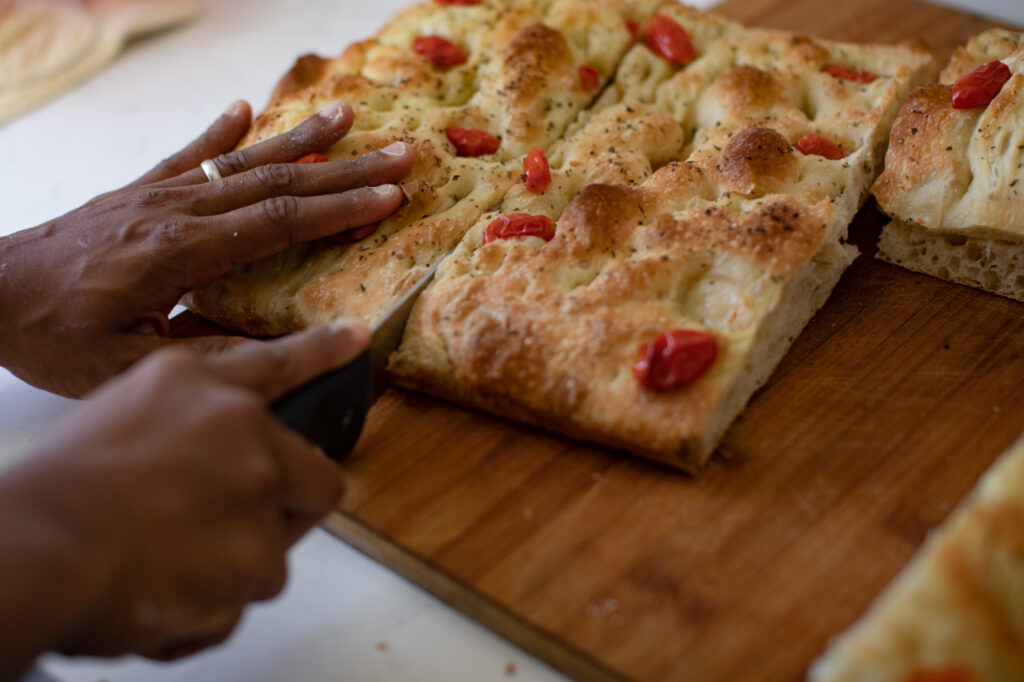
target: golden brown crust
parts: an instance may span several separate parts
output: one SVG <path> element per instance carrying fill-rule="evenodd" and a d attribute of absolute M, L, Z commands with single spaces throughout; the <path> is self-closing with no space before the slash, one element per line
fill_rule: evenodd
<path fill-rule="evenodd" d="M 714 166 L 720 177 L 720 183 L 725 190 L 745 194 L 777 192 L 787 183 L 791 183 L 798 164 L 788 139 L 771 128 L 755 127 L 745 129 L 732 138 L 723 150 L 721 161 Z"/>
<path fill-rule="evenodd" d="M 769 306 L 784 277 L 811 259 L 824 241 L 832 211 L 830 203 L 810 209 L 779 198 L 746 213 L 715 207 L 659 212 L 672 203 L 663 191 L 685 165 L 666 166 L 641 186 L 591 185 L 583 190 L 562 214 L 555 239 L 545 246 L 533 239 L 491 243 L 471 251 L 462 249 L 444 265 L 429 295 L 421 298 L 406 334 L 406 342 L 392 360 L 392 370 L 399 382 L 504 416 L 631 451 L 679 467 L 696 469 L 710 450 L 701 437 L 711 423 L 757 329 L 742 294 L 759 288 L 766 292 L 762 301 L 749 301 L 750 307 Z M 631 375 L 639 346 L 669 328 L 710 328 L 722 342 L 720 359 L 708 377 L 684 389 L 662 394 L 645 391 Z M 422 362 L 425 353 L 450 359 L 440 364 Z M 713 293 L 715 276 L 720 276 L 721 298 Z M 743 286 L 733 287 L 729 277 L 744 279 Z"/>
<path fill-rule="evenodd" d="M 311 86 L 324 79 L 330 61 L 314 54 L 308 54 L 300 57 L 295 64 L 280 80 L 273 91 L 270 102 L 281 100 Z"/>
<path fill-rule="evenodd" d="M 963 162 L 962 155 L 976 126 L 977 112 L 970 110 L 954 110 L 950 104 L 952 88 L 948 85 L 928 85 L 915 90 L 901 108 L 900 114 L 891 131 L 885 171 L 874 184 L 873 191 L 883 209 L 889 212 L 910 211 L 909 219 L 915 219 L 914 213 L 920 213 L 920 220 L 933 224 L 941 223 L 941 217 L 962 194 L 971 181 L 970 165 Z M 920 197 L 914 204 L 908 205 L 908 194 L 920 192 Z M 929 189 L 922 191 L 924 183 L 929 183 Z"/>

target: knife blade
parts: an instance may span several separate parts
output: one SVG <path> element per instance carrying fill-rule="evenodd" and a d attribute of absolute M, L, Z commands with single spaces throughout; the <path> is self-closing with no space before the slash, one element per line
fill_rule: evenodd
<path fill-rule="evenodd" d="M 398 348 L 412 308 L 419 295 L 433 279 L 442 257 L 429 268 L 424 274 L 384 315 L 372 328 L 372 337 L 369 347 L 350 363 L 321 375 L 296 389 L 271 405 L 271 411 L 285 425 L 303 435 L 333 459 L 340 459 L 353 449 L 361 433 L 369 409 L 387 388 L 387 361 L 392 352 Z"/>

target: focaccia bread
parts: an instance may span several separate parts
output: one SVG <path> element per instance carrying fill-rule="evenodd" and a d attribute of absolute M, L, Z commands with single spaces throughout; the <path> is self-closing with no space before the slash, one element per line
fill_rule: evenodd
<path fill-rule="evenodd" d="M 808 678 L 813 682 L 1021 682 L 1024 678 L 1024 440 L 1020 441 L 994 465 L 950 519 L 929 537 L 923 548 L 855 625 L 833 642 L 826 653 L 812 668 Z"/>
<path fill-rule="evenodd" d="M 881 206 L 893 219 L 883 230 L 877 257 L 902 267 L 1024 301 L 1024 33 L 993 29 L 975 37 L 957 51 L 941 75 L 941 83 L 918 89 L 906 102 L 892 131 L 885 171 L 878 179 L 873 190 Z M 993 60 L 1002 60 L 1012 75 L 989 105 L 968 109 L 953 109 L 952 100 L 953 83 L 968 71 Z"/>
<path fill-rule="evenodd" d="M 539 195 L 517 182 L 495 211 L 482 215 L 418 301 L 390 368 L 397 383 L 501 415 L 615 447 L 693 471 L 705 463 L 726 429 L 827 296 L 857 252 L 843 242 L 847 228 L 880 165 L 888 129 L 904 96 L 931 75 L 932 57 L 914 46 L 857 46 L 753 29 L 674 4 L 661 6 L 657 21 L 672 23 L 689 37 L 695 53 L 691 62 L 677 65 L 643 44 L 626 54 L 612 83 L 548 153 L 552 183 Z M 705 347 L 715 343 L 714 359 L 703 374 L 685 384 L 654 388 L 641 377 L 639 349 L 675 332 L 698 335 Z M 540 216 L 554 226 L 554 234 L 492 240 L 493 223 L 518 214 Z"/>
<path fill-rule="evenodd" d="M 452 4 L 430 0 L 401 13 L 372 39 L 353 45 L 337 58 L 303 57 L 278 85 L 269 108 L 257 118 L 242 147 L 282 133 L 334 100 L 347 100 L 357 112 L 353 129 L 327 153 L 332 160 L 351 158 L 403 139 L 416 147 L 416 164 L 404 186 L 410 202 L 397 214 L 384 221 L 374 235 L 352 245 L 338 245 L 330 240 L 296 246 L 275 257 L 241 266 L 205 290 L 191 294 L 185 304 L 203 316 L 247 333 L 266 335 L 286 333 L 347 314 L 373 323 L 439 258 L 452 249 L 481 214 L 493 207 L 519 176 L 519 159 L 531 149 L 559 140 L 569 124 L 593 99 L 633 41 L 629 22 L 646 22 L 659 0 L 487 0 L 474 5 Z M 453 127 L 484 131 L 500 143 L 496 151 L 478 154 L 455 147 L 449 132 Z M 437 59 L 417 45 L 422 38 L 448 40 L 458 59 L 442 51 Z"/>

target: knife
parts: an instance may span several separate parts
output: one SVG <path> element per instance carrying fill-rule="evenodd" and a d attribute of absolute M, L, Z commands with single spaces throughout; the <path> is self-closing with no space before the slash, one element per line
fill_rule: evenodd
<path fill-rule="evenodd" d="M 369 409 L 387 388 L 387 361 L 392 352 L 398 348 L 413 305 L 420 294 L 432 280 L 439 265 L 445 258 L 440 258 L 426 272 L 388 311 L 374 326 L 369 347 L 350 363 L 321 375 L 296 389 L 272 404 L 271 410 L 280 421 L 318 446 L 332 459 L 339 459 L 351 451 L 358 440 Z"/>

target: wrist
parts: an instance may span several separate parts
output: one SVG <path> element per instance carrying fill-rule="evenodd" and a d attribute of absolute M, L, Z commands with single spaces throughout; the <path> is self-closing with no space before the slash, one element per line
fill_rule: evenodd
<path fill-rule="evenodd" d="M 14 471 L 0 477 L 0 643 L 0 680 L 6 675 L 16 675 L 43 652 L 71 647 L 100 603 L 107 584 L 108 569 L 87 538 L 80 537 L 51 510 L 33 500 L 31 476 L 22 476 L 19 466 Z"/>
<path fill-rule="evenodd" d="M 50 368 L 59 365 L 64 357 L 54 342 L 55 338 L 73 328 L 59 314 L 62 306 L 67 306 L 70 299 L 67 292 L 52 286 L 62 276 L 54 270 L 53 254 L 61 252 L 60 245 L 53 243 L 53 224 L 45 224 L 0 238 L 0 318 L 3 322 L 4 333 L 0 335 L 0 365 L 28 383 L 55 392 L 69 394 L 58 381 L 52 381 Z"/>

